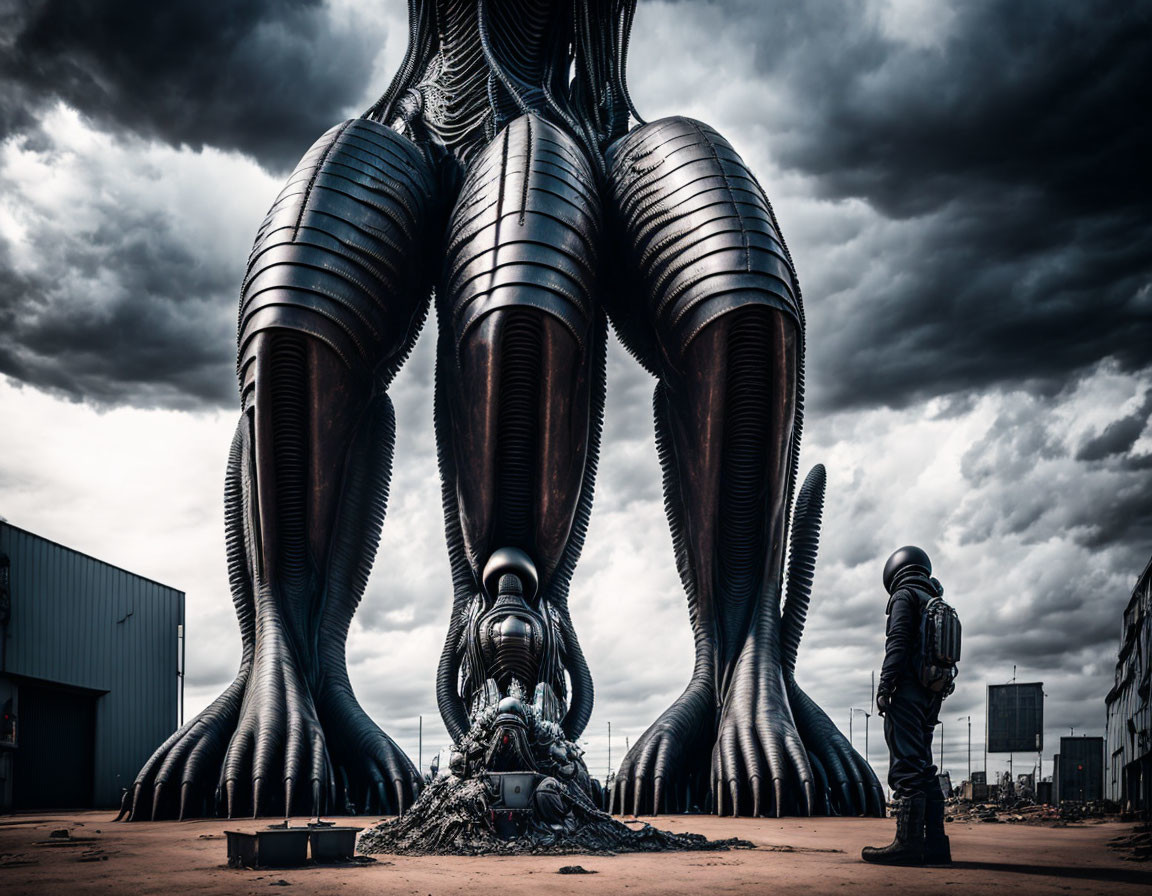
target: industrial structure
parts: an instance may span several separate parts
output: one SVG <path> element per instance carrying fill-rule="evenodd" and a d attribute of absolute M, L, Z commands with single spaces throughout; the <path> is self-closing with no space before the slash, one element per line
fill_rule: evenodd
<path fill-rule="evenodd" d="M 1152 559 L 1139 577 L 1123 615 L 1123 626 L 1114 684 L 1105 699 L 1107 714 L 1107 752 L 1106 795 L 1121 804 L 1126 811 L 1149 813 L 1152 809 L 1152 708 L 1149 701 L 1152 684 L 1152 607 Z"/>
<path fill-rule="evenodd" d="M 181 710 L 185 597 L 182 592 L 134 574 L 0 521 L 0 705 L 3 711 L 0 733 L 0 810 L 114 807 L 149 754 L 176 728 Z"/>
<path fill-rule="evenodd" d="M 1054 756 L 1054 768 L 1053 779 L 1055 786 L 1054 799 L 1056 803 L 1071 802 L 1084 803 L 1098 801 L 1104 797 L 1103 768 L 1104 738 L 1097 736 L 1070 736 L 1060 738 L 1060 752 Z"/>

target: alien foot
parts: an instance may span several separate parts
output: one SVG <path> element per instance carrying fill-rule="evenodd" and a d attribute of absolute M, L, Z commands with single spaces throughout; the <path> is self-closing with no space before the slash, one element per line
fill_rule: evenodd
<path fill-rule="evenodd" d="M 645 732 L 630 749 L 620 767 L 610 793 L 609 812 L 658 815 L 662 812 L 689 811 L 694 806 L 705 807 L 708 797 L 708 757 L 715 730 L 714 723 L 715 712 L 712 685 L 706 677 L 694 678 L 685 691 Z"/>
<path fill-rule="evenodd" d="M 716 814 L 763 816 L 811 815 L 815 804 L 814 777 L 807 753 L 791 712 L 779 660 L 754 634 L 749 639 L 736 663 L 721 714 L 718 733 L 712 756 L 711 776 Z"/>
<path fill-rule="evenodd" d="M 155 820 L 210 815 L 221 762 L 230 739 L 235 731 L 250 673 L 250 664 L 244 663 L 234 682 L 211 704 L 197 716 L 183 726 L 158 748 L 141 770 L 131 788 L 125 792 L 117 820 Z"/>
<path fill-rule="evenodd" d="M 810 761 L 817 783 L 818 800 L 824 804 L 816 809 L 826 815 L 866 815 L 882 817 L 886 808 L 882 787 L 874 772 L 863 757 L 859 755 L 819 706 L 792 681 L 788 681 L 788 694 L 793 716 L 802 740 L 808 752 Z"/>
<path fill-rule="evenodd" d="M 317 702 L 335 775 L 335 803 L 345 814 L 401 814 L 414 803 L 421 789 L 421 781 L 415 767 L 408 757 L 385 732 L 371 720 L 358 703 L 346 676 L 338 676 L 335 683 L 325 688 Z"/>

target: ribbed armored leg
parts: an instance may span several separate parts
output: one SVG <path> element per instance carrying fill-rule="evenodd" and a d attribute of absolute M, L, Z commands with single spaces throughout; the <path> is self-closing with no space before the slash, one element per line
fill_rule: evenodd
<path fill-rule="evenodd" d="M 590 509 L 603 399 L 604 319 L 596 304 L 600 210 L 591 167 L 576 141 L 554 126 L 531 115 L 512 121 L 473 162 L 451 217 L 442 283 L 437 292 L 440 328 L 436 413 L 446 519 L 455 590 L 453 615 L 438 678 L 439 705 L 450 735 L 463 736 L 477 707 L 508 692 L 511 680 L 493 670 L 510 668 L 500 654 L 511 641 L 493 632 L 496 587 L 486 588 L 481 574 L 492 556 L 503 548 L 525 553 L 539 578 L 539 591 L 523 589 L 528 605 L 508 609 L 531 634 L 531 653 L 515 661 L 522 698 L 550 708 L 572 740 L 583 730 L 592 709 L 591 680 L 567 611 L 567 588 L 582 542 Z M 572 679 L 572 694 L 568 695 L 565 673 Z"/>
<path fill-rule="evenodd" d="M 175 814 L 162 779 L 180 779 L 194 799 L 183 801 L 182 814 L 201 814 L 214 808 L 229 815 L 399 811 L 415 797 L 419 779 L 410 761 L 360 709 L 348 681 L 343 645 L 375 555 L 385 506 L 394 430 L 392 407 L 384 391 L 409 350 L 426 312 L 430 290 L 428 276 L 439 220 L 433 164 L 412 142 L 379 124 L 355 119 L 333 129 L 309 151 L 274 204 L 258 235 L 241 294 L 238 366 L 243 412 L 229 477 L 229 515 L 245 522 L 238 551 L 230 528 L 230 558 L 246 650 L 240 677 L 227 694 L 176 737 L 190 758 L 181 760 L 167 744 L 152 786 L 148 764 L 137 786 L 160 815 Z"/>
<path fill-rule="evenodd" d="M 623 341 L 659 379 L 655 401 L 658 445 L 664 470 L 666 504 L 696 643 L 696 664 L 687 690 L 631 748 L 619 771 L 613 805 L 620 811 L 646 812 L 706 805 L 723 814 L 807 814 L 822 807 L 814 786 L 827 780 L 823 767 L 814 772 L 792 712 L 784 671 L 781 634 L 781 597 L 788 515 L 796 472 L 802 410 L 803 314 L 792 264 L 764 192 L 730 145 L 711 128 L 689 119 L 673 118 L 638 127 L 608 151 L 609 187 L 623 282 L 609 310 Z"/>

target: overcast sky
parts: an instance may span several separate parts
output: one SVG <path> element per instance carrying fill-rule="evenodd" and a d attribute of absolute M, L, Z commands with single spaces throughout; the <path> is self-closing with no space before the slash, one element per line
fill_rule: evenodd
<path fill-rule="evenodd" d="M 879 573 L 889 551 L 906 542 L 925 546 L 965 626 L 960 686 L 944 707 L 946 768 L 964 776 L 968 714 L 980 768 L 986 683 L 1041 679 L 1047 691 L 1045 757 L 1069 731 L 1102 734 L 1125 603 L 1152 550 L 1152 7 L 1148 2 L 893 1 L 733 2 L 640 2 L 630 64 L 631 93 L 647 119 L 682 113 L 714 124 L 749 162 L 772 198 L 797 264 L 806 302 L 809 394 L 801 469 L 822 461 L 829 473 L 823 544 L 797 679 L 847 733 L 850 707 L 869 707 L 870 672 L 881 662 L 885 600 Z M 240 644 L 226 581 L 221 493 L 225 460 L 237 411 L 234 370 L 236 296 L 253 234 L 287 173 L 320 132 L 369 105 L 385 87 L 407 43 L 403 0 L 168 0 L 0 0 L 0 514 L 12 523 L 187 591 L 189 709 L 200 709 L 232 679 Z M 607 771 L 606 722 L 613 722 L 612 762 L 681 691 L 693 665 L 687 615 L 665 522 L 650 414 L 652 381 L 612 342 L 602 463 L 587 544 L 570 600 L 598 693 L 586 744 L 593 773 Z M 418 715 L 424 714 L 424 760 L 448 741 L 435 707 L 434 674 L 451 602 L 432 430 L 432 326 L 393 386 L 400 436 L 382 549 L 350 639 L 353 684 L 368 712 L 416 758 Z M 872 726 L 871 759 L 882 776 L 887 765 L 878 726 Z"/>

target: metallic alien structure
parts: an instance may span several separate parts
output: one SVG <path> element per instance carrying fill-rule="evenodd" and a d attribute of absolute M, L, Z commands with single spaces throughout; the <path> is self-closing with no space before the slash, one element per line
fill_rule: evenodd
<path fill-rule="evenodd" d="M 569 615 L 568 591 L 590 516 L 604 401 L 606 323 L 657 382 L 653 405 L 669 520 L 695 642 L 695 667 L 686 690 L 634 745 L 620 768 L 613 795 L 615 807 L 648 814 L 697 806 L 731 814 L 880 813 L 883 795 L 869 767 L 792 679 L 823 492 L 822 468 L 799 498 L 789 601 L 782 601 L 785 543 L 797 471 L 803 400 L 804 318 L 793 265 L 765 192 L 727 141 L 708 125 L 679 116 L 644 124 L 629 100 L 624 74 L 635 0 L 410 0 L 410 45 L 390 89 L 365 115 L 334 127 L 307 152 L 258 231 L 239 301 L 238 368 L 242 408 L 226 475 L 227 565 L 244 644 L 240 673 L 224 694 L 159 748 L 126 796 L 125 812 L 140 817 L 403 810 L 416 797 L 420 780 L 410 760 L 358 705 L 347 675 L 344 642 L 374 559 L 385 509 L 395 436 L 388 385 L 410 351 L 435 294 L 439 330 L 435 414 L 454 602 L 437 684 L 438 703 L 451 737 L 461 742 L 476 717 L 517 686 L 536 713 L 576 741 L 593 710 L 592 680 Z"/>

